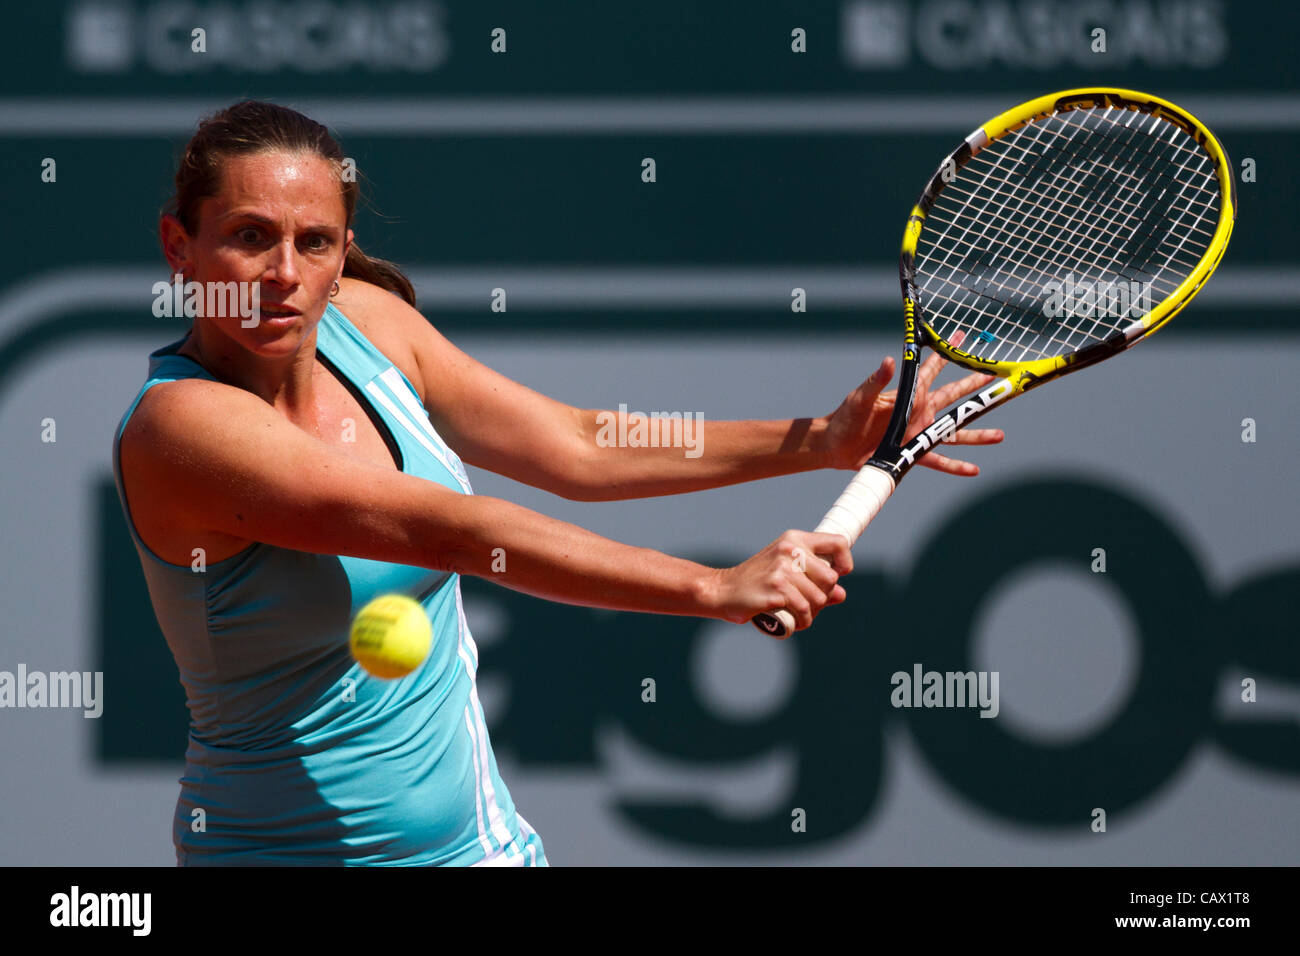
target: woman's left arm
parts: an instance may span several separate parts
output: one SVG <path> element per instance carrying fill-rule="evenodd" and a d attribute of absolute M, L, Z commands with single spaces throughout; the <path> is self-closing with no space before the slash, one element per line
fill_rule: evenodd
<path fill-rule="evenodd" d="M 547 397 L 486 367 L 449 342 L 423 315 L 396 296 L 358 281 L 347 282 L 337 304 L 370 338 L 391 354 L 395 341 L 409 343 L 406 370 L 440 434 L 465 462 L 573 500 L 596 501 L 649 497 L 689 492 L 815 469 L 860 467 L 879 441 L 893 407 L 893 394 L 880 392 L 892 376 L 893 360 L 886 358 L 875 374 L 851 393 L 834 413 L 823 417 L 767 421 L 711 421 L 684 412 L 679 420 L 638 421 L 633 413 L 577 408 Z M 935 356 L 923 366 L 912 418 L 917 431 L 933 418 L 932 411 L 990 380 L 988 376 L 972 375 L 930 393 L 929 386 L 943 364 Z M 921 463 L 955 474 L 976 475 L 978 467 L 931 453 Z M 954 443 L 985 444 L 1001 441 L 1001 431 L 970 429 L 953 436 Z M 658 435 L 658 448 L 649 442 Z"/>
<path fill-rule="evenodd" d="M 657 423 L 620 412 L 579 410 L 583 440 L 572 454 L 586 480 L 579 500 L 615 500 L 681 493 L 823 468 L 860 469 L 881 441 L 894 408 L 896 392 L 881 392 L 893 376 L 893 358 L 885 358 L 875 373 L 851 392 L 831 415 L 788 420 L 706 421 L 683 412 L 682 421 L 660 419 Z M 906 437 L 910 438 L 931 423 L 943 408 L 992 381 L 993 376 L 974 373 L 931 391 L 932 383 L 946 362 L 935 354 L 921 366 Z M 918 463 L 953 476 L 978 475 L 978 465 L 931 452 Z M 998 429 L 962 429 L 946 440 L 953 444 L 983 445 L 1001 442 L 1005 435 Z M 643 439 L 657 434 L 658 448 Z M 638 423 L 645 431 L 634 442 Z"/>

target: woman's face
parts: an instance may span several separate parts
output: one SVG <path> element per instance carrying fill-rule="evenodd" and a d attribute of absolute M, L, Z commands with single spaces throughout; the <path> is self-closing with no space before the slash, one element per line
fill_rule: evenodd
<path fill-rule="evenodd" d="M 223 310 L 228 313 L 195 320 L 214 324 L 222 335 L 253 354 L 270 357 L 294 354 L 315 328 L 328 303 L 332 286 L 340 276 L 352 232 L 346 228 L 346 212 L 335 166 L 315 154 L 266 151 L 226 158 L 219 193 L 200 202 L 197 233 L 191 236 L 172 216 L 163 222 L 163 245 L 173 269 L 200 283 L 249 283 L 240 289 L 247 302 L 256 288 L 261 312 L 256 321 L 242 317 L 236 308 Z"/>

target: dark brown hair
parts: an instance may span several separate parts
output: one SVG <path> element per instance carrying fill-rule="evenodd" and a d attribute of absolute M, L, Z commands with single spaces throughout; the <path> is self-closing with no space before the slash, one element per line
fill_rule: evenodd
<path fill-rule="evenodd" d="M 338 172 L 346 214 L 345 228 L 351 227 L 360 192 L 356 179 L 342 176 L 344 156 L 341 146 L 324 126 L 291 109 L 263 101 L 246 100 L 203 119 L 184 150 L 175 175 L 175 193 L 165 210 L 176 216 L 188 232 L 195 234 L 198 226 L 198 208 L 201 201 L 218 194 L 225 160 L 230 156 L 274 150 L 311 153 L 330 162 Z M 394 263 L 367 256 L 354 241 L 348 251 L 342 273 L 394 292 L 414 307 L 415 295 L 411 282 Z"/>

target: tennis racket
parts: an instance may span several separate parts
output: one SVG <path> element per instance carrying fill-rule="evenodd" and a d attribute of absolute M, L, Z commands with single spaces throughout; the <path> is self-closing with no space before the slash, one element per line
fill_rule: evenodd
<path fill-rule="evenodd" d="M 1034 99 L 996 117 L 973 132 L 940 164 L 908 218 L 899 261 L 904 315 L 904 349 L 895 408 L 881 444 L 814 530 L 839 534 L 853 544 L 916 462 L 960 428 L 1025 391 L 1118 354 L 1154 332 L 1185 307 L 1213 273 L 1227 246 L 1236 213 L 1236 196 L 1229 158 L 1210 130 L 1192 115 L 1156 96 L 1123 89 L 1074 89 Z M 952 406 L 921 432 L 906 436 L 922 349 L 925 345 L 962 367 L 998 376 L 975 395 Z M 795 631 L 795 617 L 784 609 L 756 616 L 752 622 L 767 634 L 782 638 Z"/>

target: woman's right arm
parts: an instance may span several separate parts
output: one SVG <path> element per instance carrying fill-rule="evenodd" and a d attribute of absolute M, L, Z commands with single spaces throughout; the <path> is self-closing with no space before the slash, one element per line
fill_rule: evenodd
<path fill-rule="evenodd" d="M 178 532 L 217 533 L 305 552 L 345 555 L 471 574 L 541 598 L 591 607 L 716 618 L 740 623 L 760 612 L 787 607 L 804 628 L 821 608 L 845 599 L 837 576 L 852 569 L 847 543 L 838 536 L 791 530 L 735 568 L 715 569 L 649 549 L 625 545 L 500 499 L 456 493 L 436 483 L 362 461 L 313 438 L 254 395 L 219 383 L 191 379 L 153 387 L 137 408 L 122 436 L 121 457 L 129 500 L 142 490 Z M 833 565 L 799 556 L 824 554 Z"/>

